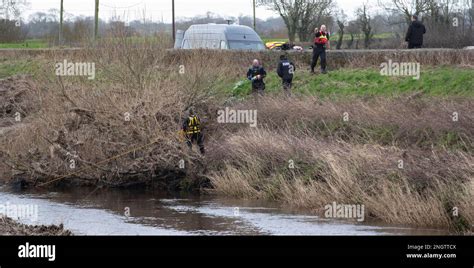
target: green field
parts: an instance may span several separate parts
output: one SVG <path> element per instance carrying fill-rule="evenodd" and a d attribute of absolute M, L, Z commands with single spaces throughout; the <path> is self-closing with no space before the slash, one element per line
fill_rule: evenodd
<path fill-rule="evenodd" d="M 44 41 L 39 39 L 30 39 L 32 40 L 27 40 L 23 42 L 17 43 L 0 43 L 0 49 L 10 49 L 8 48 L 15 49 L 30 49 L 47 48 L 48 46 L 47 42 Z"/>
<path fill-rule="evenodd" d="M 391 38 L 395 35 L 392 33 L 379 33 L 381 34 L 376 34 L 371 38 L 374 39 L 386 39 Z M 333 34 L 330 38 L 331 41 L 337 41 L 339 37 L 339 35 L 337 34 Z M 351 39 L 351 36 L 347 33 L 345 33 L 342 40 L 347 41 Z M 354 36 L 354 40 L 362 40 L 364 39 L 364 35 L 362 34 L 358 35 L 360 36 Z"/>

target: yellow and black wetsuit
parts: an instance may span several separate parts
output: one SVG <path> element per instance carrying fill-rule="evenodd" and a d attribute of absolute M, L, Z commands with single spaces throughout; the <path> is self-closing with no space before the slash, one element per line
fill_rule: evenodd
<path fill-rule="evenodd" d="M 196 134 L 201 132 L 200 121 L 199 117 L 195 115 L 190 117 L 189 117 L 187 121 L 187 125 L 186 134 L 191 135 Z"/>
<path fill-rule="evenodd" d="M 192 149 L 192 144 L 196 141 L 200 149 L 200 151 L 203 155 L 205 153 L 204 144 L 204 135 L 202 134 L 201 127 L 201 123 L 199 117 L 196 115 L 192 115 L 187 118 L 183 124 L 183 130 L 186 134 L 187 142 L 188 146 Z"/>

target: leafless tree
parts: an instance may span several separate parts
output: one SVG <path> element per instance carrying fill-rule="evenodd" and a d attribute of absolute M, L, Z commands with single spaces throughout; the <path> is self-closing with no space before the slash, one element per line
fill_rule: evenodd
<path fill-rule="evenodd" d="M 322 24 L 330 24 L 330 20 L 331 10 L 333 4 L 333 0 L 322 0 L 310 1 L 306 0 L 308 1 L 304 1 L 303 8 L 300 17 L 299 23 L 297 28 L 298 34 L 300 41 L 309 41 L 313 33 L 314 29 Z"/>
<path fill-rule="evenodd" d="M 30 5 L 28 1 L 24 0 L 1 0 L 0 3 L 1 4 L 0 9 L 0 15 L 4 17 L 7 20 L 11 20 L 18 19 L 21 15 L 24 10 L 25 9 Z"/>
<path fill-rule="evenodd" d="M 405 16 L 405 20 L 409 23 L 412 15 L 419 15 L 428 11 L 437 0 L 391 0 L 389 1 L 379 0 L 379 5 L 389 11 L 396 11 L 400 12 Z"/>
<path fill-rule="evenodd" d="M 307 41 L 318 23 L 321 23 L 322 18 L 329 15 L 333 0 L 259 0 L 258 3 L 261 6 L 265 6 L 279 14 L 284 21 L 288 31 L 290 42 L 295 42 L 297 34 L 301 41 Z"/>
<path fill-rule="evenodd" d="M 360 33 L 361 35 L 360 27 L 357 21 L 350 21 L 347 27 L 344 28 L 348 29 L 345 31 L 350 35 L 350 39 L 348 42 L 348 48 L 351 49 L 353 48 L 358 49 L 359 47 Z"/>
<path fill-rule="evenodd" d="M 345 26 L 348 25 L 347 18 L 347 16 L 345 15 L 343 10 L 342 9 L 337 12 L 336 13 L 336 21 L 338 28 L 338 40 L 337 44 L 336 49 L 341 49 L 343 41 Z"/>
<path fill-rule="evenodd" d="M 356 13 L 357 17 L 357 21 L 363 34 L 364 34 L 364 48 L 369 48 L 371 40 L 372 39 L 374 34 L 373 30 L 372 19 L 369 13 L 367 1 L 361 7 L 357 9 Z"/>
<path fill-rule="evenodd" d="M 23 11 L 30 4 L 26 1 L 12 0 L 2 0 L 0 3 L 0 42 L 16 42 L 25 39 L 26 31 L 21 22 L 20 17 Z"/>

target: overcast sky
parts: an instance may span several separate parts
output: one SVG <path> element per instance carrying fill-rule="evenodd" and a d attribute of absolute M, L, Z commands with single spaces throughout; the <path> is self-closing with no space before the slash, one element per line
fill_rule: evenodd
<path fill-rule="evenodd" d="M 171 0 L 100 0 L 100 18 L 107 20 L 114 16 L 119 16 L 124 20 L 144 19 L 143 13 L 145 13 L 147 19 L 151 19 L 155 21 L 161 21 L 162 19 L 166 22 L 171 22 Z M 224 16 L 252 15 L 252 0 L 175 0 L 176 4 L 176 13 L 178 18 L 192 17 L 196 15 L 202 15 L 209 11 Z M 94 16 L 94 0 L 64 0 L 64 7 L 66 12 L 76 15 Z M 26 0 L 31 3 L 30 8 L 23 17 L 27 18 L 30 14 L 41 11 L 47 11 L 53 8 L 59 9 L 60 0 Z M 336 0 L 339 7 L 343 7 L 346 13 L 351 14 L 362 2 L 362 0 Z M 260 6 L 257 10 L 257 17 L 263 19 L 279 15 Z"/>

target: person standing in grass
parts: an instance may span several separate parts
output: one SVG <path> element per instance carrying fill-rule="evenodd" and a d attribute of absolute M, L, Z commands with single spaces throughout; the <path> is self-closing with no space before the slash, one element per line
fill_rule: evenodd
<path fill-rule="evenodd" d="M 205 155 L 204 140 L 204 135 L 202 134 L 201 123 L 200 119 L 196 114 L 194 108 L 195 107 L 192 107 L 188 109 L 188 116 L 184 121 L 182 127 L 182 132 L 184 133 L 188 147 L 192 150 L 192 146 L 195 141 L 199 147 L 201 154 Z"/>
<path fill-rule="evenodd" d="M 252 65 L 249 69 L 247 73 L 247 77 L 252 83 L 252 94 L 257 95 L 263 95 L 265 88 L 265 84 L 264 80 L 267 74 L 265 70 L 258 59 L 254 59 Z"/>
<path fill-rule="evenodd" d="M 326 74 L 327 72 L 326 68 L 327 66 L 326 49 L 329 49 L 330 44 L 329 43 L 330 34 L 326 31 L 326 26 L 322 25 L 319 31 L 316 27 L 315 32 L 315 36 L 313 48 L 313 53 L 311 67 L 311 73 L 315 75 L 315 70 L 314 70 L 317 64 L 319 58 L 321 58 L 321 73 Z"/>
<path fill-rule="evenodd" d="M 278 76 L 282 79 L 282 82 L 283 88 L 287 96 L 291 96 L 291 91 L 294 74 L 296 68 L 293 62 L 291 62 L 288 58 L 286 54 L 284 54 L 280 56 L 280 61 L 277 68 L 277 72 Z"/>
<path fill-rule="evenodd" d="M 409 49 L 413 49 L 422 48 L 423 42 L 423 36 L 426 32 L 426 28 L 425 27 L 422 23 L 418 21 L 418 16 L 414 15 L 413 15 L 411 19 L 412 21 L 407 32 L 406 36 L 405 41 L 408 42 L 408 47 Z"/>

